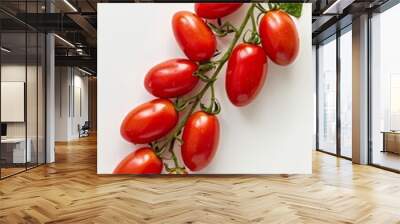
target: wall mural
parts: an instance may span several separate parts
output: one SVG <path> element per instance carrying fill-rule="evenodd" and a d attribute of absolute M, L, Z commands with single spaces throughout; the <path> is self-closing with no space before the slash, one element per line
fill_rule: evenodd
<path fill-rule="evenodd" d="M 250 113 L 254 118 L 266 116 L 263 110 L 293 101 L 302 101 L 306 109 L 299 108 L 297 104 L 292 106 L 298 110 L 281 112 L 311 122 L 312 106 L 311 60 L 311 21 L 299 23 L 305 17 L 310 18 L 311 10 L 308 4 L 288 3 L 181 3 L 179 4 L 100 4 L 99 9 L 99 141 L 98 145 L 99 173 L 133 174 L 244 173 L 311 173 L 312 124 L 304 125 L 304 132 L 300 133 L 288 127 L 286 137 L 276 130 L 276 134 L 285 141 L 290 141 L 292 135 L 301 135 L 299 139 L 307 139 L 303 144 L 299 143 L 297 147 L 310 146 L 303 149 L 297 149 L 283 142 L 278 145 L 264 142 L 264 136 L 258 132 L 264 128 L 273 131 L 272 122 L 258 124 L 253 120 L 241 125 L 245 120 L 235 120 L 233 116 L 223 113 L 226 108 L 246 120 Z M 148 29 L 158 29 L 154 26 L 171 29 L 162 36 L 169 35 L 173 36 L 155 47 L 159 51 L 168 48 L 162 55 L 178 51 L 179 56 L 172 54 L 158 61 L 143 58 L 149 66 L 132 62 L 148 72 L 138 73 L 133 67 L 132 74 L 121 74 L 112 80 L 109 68 L 118 66 L 124 62 L 117 60 L 111 63 L 102 63 L 110 58 L 108 51 L 116 50 L 112 47 L 102 47 L 110 44 L 123 43 L 125 39 L 109 41 L 111 36 L 103 35 L 107 30 L 117 37 L 120 33 L 105 29 L 112 21 L 117 25 L 116 18 L 111 19 L 108 13 L 119 9 L 121 17 L 132 15 L 132 18 L 125 18 L 125 29 L 133 29 L 143 47 L 127 50 L 137 56 L 146 57 L 155 50 L 151 47 L 146 47 L 163 37 L 150 35 L 134 25 L 139 23 Z M 248 159 L 245 154 L 252 154 L 265 148 L 265 153 L 258 156 L 271 157 L 277 151 L 290 149 L 294 151 L 298 150 L 305 154 L 304 160 L 285 164 L 290 167 L 281 169 L 278 165 L 276 170 L 258 164 L 263 162 L 255 160 L 255 168 Z M 284 79 L 279 82 L 281 86 L 288 82 L 295 82 L 294 75 L 304 73 L 306 83 L 292 83 L 298 91 L 306 92 L 311 99 L 303 99 L 295 91 L 286 97 L 299 99 L 284 100 L 274 103 L 265 96 L 270 89 L 267 83 L 276 76 Z M 127 110 L 115 105 L 110 110 L 110 95 L 118 96 L 111 89 L 133 76 L 141 82 L 130 82 L 130 88 L 124 92 L 136 92 L 131 96 L 138 104 L 126 99 L 122 103 Z M 255 127 L 252 141 L 260 141 L 254 144 L 246 144 L 246 134 L 239 134 L 229 129 L 238 129 L 253 123 Z M 146 20 L 137 14 L 139 7 L 143 11 L 160 15 L 159 19 Z M 223 145 L 227 140 L 240 149 L 229 152 L 229 147 Z M 229 161 L 230 154 L 239 152 L 239 162 Z M 118 122 L 108 121 L 110 116 L 117 115 L 114 109 L 118 110 Z M 228 166 L 240 165 L 242 172 Z M 219 166 L 214 163 L 232 163 L 231 165 Z M 287 150 L 287 157 L 296 155 Z M 168 6 L 162 12 L 159 6 Z M 300 61 L 306 65 L 295 65 Z M 252 151 L 252 146 L 260 149 Z M 302 87 L 311 89 L 301 91 Z M 310 34 L 300 35 L 305 31 Z M 112 132 L 111 137 L 105 132 Z M 169 21 L 161 19 L 170 17 Z M 104 128 L 101 132 L 104 119 Z"/>

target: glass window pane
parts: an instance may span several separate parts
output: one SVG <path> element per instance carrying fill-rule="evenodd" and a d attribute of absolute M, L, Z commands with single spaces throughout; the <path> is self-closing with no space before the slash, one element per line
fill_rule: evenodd
<path fill-rule="evenodd" d="M 37 50 L 38 42 L 38 36 L 36 32 L 27 33 L 28 42 L 27 73 L 26 87 L 27 89 L 27 97 L 26 101 L 27 107 L 26 106 L 27 114 L 27 136 L 28 150 L 30 147 L 30 160 L 27 164 L 28 168 L 33 167 L 37 165 L 38 156 L 37 149 L 38 151 L 37 142 L 37 134 L 38 130 L 37 123 L 37 99 L 38 95 L 37 93 L 38 65 L 38 48 Z"/>
<path fill-rule="evenodd" d="M 400 170 L 400 85 L 400 64 L 398 58 L 398 52 L 400 52 L 400 45 L 397 43 L 400 38 L 400 33 L 392 27 L 398 27 L 398 21 L 400 21 L 400 5 L 397 5 L 392 8 L 380 14 L 376 14 L 372 19 L 372 65 L 372 131 L 372 163 L 393 169 Z"/>
<path fill-rule="evenodd" d="M 340 89 L 340 108 L 341 112 L 340 116 L 341 122 L 341 155 L 351 158 L 352 156 L 352 34 L 351 30 L 340 37 L 340 62 L 341 66 Z"/>
<path fill-rule="evenodd" d="M 34 167 L 45 162 L 45 61 L 46 57 L 45 46 L 46 42 L 45 35 L 19 22 L 8 15 L 0 12 L 0 16 L 8 22 L 0 25 L 0 35 L 1 55 L 0 61 L 1 71 L 1 108 L 1 127 L 2 137 L 0 147 L 0 177 L 2 178 L 25 170 L 28 168 Z M 6 2 L 0 1 L 0 7 L 6 8 L 11 14 L 36 13 L 41 13 L 45 12 L 45 0 L 38 1 L 10 1 Z"/>
<path fill-rule="evenodd" d="M 45 147 L 45 85 L 45 63 L 46 57 L 45 46 L 46 42 L 45 35 L 39 32 L 38 39 L 39 37 L 38 54 L 38 76 L 37 80 L 38 84 L 38 144 L 38 164 L 42 164 L 45 163 L 45 152 L 46 154 Z"/>
<path fill-rule="evenodd" d="M 27 167 L 29 168 L 37 166 L 38 162 L 37 131 L 38 133 L 37 120 L 37 103 L 38 93 L 37 89 L 38 63 L 38 35 L 36 31 L 31 29 L 27 29 L 27 63 L 26 86 L 26 122 L 27 140 L 26 138 L 27 146 L 27 150 L 30 151 L 29 155 L 30 157 L 27 163 Z M 37 13 L 39 10 L 38 1 L 33 1 L 31 2 L 26 2 L 26 13 Z"/>
<path fill-rule="evenodd" d="M 1 148 L 1 154 L 2 178 L 25 170 L 26 168 L 26 162 L 30 162 L 31 157 L 29 147 L 26 151 L 26 131 L 25 108 L 26 74 L 27 74 L 26 57 L 26 32 L 21 32 L 17 33 L 1 33 L 1 44 L 3 48 L 8 50 L 6 51 L 2 50 L 1 65 L 1 123 L 2 127 Z"/>
<path fill-rule="evenodd" d="M 318 88 L 319 93 L 318 97 L 319 117 L 319 128 L 318 139 L 319 149 L 327 152 L 336 153 L 336 39 L 323 45 L 320 45 L 318 49 L 318 63 L 319 67 Z"/>

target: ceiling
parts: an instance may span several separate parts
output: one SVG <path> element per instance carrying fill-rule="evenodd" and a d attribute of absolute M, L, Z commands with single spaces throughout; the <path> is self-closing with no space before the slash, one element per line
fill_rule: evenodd
<path fill-rule="evenodd" d="M 85 66 L 94 71 L 96 70 L 96 57 L 97 53 L 96 49 L 97 35 L 97 3 L 113 2 L 167 2 L 165 1 L 157 1 L 123 0 L 121 1 L 113 0 L 6 0 L 0 0 L 0 20 L 1 28 L 3 33 L 10 33 L 4 37 L 14 41 L 14 47 L 20 44 L 24 44 L 21 39 L 19 32 L 27 30 L 42 32 L 55 32 L 60 38 L 56 38 L 56 63 L 59 65 L 66 65 Z M 313 13 L 312 25 L 313 37 L 313 43 L 316 44 L 335 34 L 337 29 L 340 29 L 351 24 L 352 18 L 360 14 L 370 10 L 376 10 L 389 2 L 398 2 L 398 0 L 308 0 L 302 1 L 290 0 L 290 2 L 308 2 L 312 3 Z"/>
<path fill-rule="evenodd" d="M 313 22 L 312 26 L 313 38 L 313 44 L 319 44 L 333 35 L 335 35 L 337 31 L 345 28 L 351 24 L 354 17 L 357 17 L 364 13 L 379 13 L 384 8 L 399 2 L 398 0 L 335 0 L 331 1 L 316 1 L 313 5 Z"/>

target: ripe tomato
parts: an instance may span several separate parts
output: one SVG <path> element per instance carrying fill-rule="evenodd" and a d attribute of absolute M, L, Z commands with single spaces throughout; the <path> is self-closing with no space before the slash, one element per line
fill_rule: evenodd
<path fill-rule="evenodd" d="M 128 141 L 132 143 L 139 144 L 148 143 L 158 139 L 164 136 L 174 128 L 178 120 L 178 115 L 173 105 L 170 100 L 166 99 L 156 99 L 140 105 L 128 113 L 125 117 L 122 123 L 120 128 L 120 132 L 123 138 Z"/>
<path fill-rule="evenodd" d="M 262 19 L 259 26 L 259 31 L 263 48 L 270 59 L 279 65 L 288 65 L 292 63 L 296 58 L 298 54 L 299 50 L 299 38 L 297 29 L 295 24 L 291 17 L 285 12 L 280 10 L 273 10 L 275 11 L 270 11 L 265 14 Z"/>
<path fill-rule="evenodd" d="M 199 111 L 192 114 L 189 118 L 184 127 L 182 137 L 183 143 L 181 149 L 182 154 L 182 158 L 185 164 L 190 170 L 194 171 L 198 171 L 206 167 L 210 163 L 214 156 L 219 142 L 219 123 L 217 118 L 215 115 L 211 115 L 201 111 Z"/>
<path fill-rule="evenodd" d="M 199 80 L 198 78 L 192 74 L 197 70 L 198 66 L 197 64 L 189 60 L 185 59 L 173 59 L 161 63 L 153 67 L 147 74 L 145 78 L 144 84 L 146 89 L 152 94 L 157 97 L 164 98 L 171 98 L 183 95 L 191 91 L 195 87 Z"/>
<path fill-rule="evenodd" d="M 250 103 L 258 94 L 263 86 L 266 78 L 267 66 L 267 59 L 264 50 L 259 46 L 251 44 L 242 43 L 235 47 L 229 59 L 225 83 L 228 97 L 235 106 L 244 106 Z"/>
<path fill-rule="evenodd" d="M 214 54 L 216 49 L 216 38 L 214 34 L 207 25 L 201 18 L 194 14 L 190 12 L 186 11 L 182 11 L 175 13 L 172 20 L 172 24 L 174 35 L 180 47 L 188 58 L 193 61 L 198 61 L 200 62 L 209 60 Z"/>
<path fill-rule="evenodd" d="M 243 3 L 195 3 L 195 11 L 197 15 L 203 18 L 210 19 L 215 19 L 223 17 L 228 15 L 232 13 L 241 7 Z"/>
<path fill-rule="evenodd" d="M 152 149 L 148 147 L 144 147 L 137 150 L 127 155 L 119 164 L 115 169 L 113 173 L 116 174 L 160 174 L 162 170 L 163 166 L 162 161 L 160 160 Z"/>

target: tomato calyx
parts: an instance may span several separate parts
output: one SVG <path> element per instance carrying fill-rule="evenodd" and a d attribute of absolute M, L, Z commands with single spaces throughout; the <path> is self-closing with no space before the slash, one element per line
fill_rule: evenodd
<path fill-rule="evenodd" d="M 214 62 L 208 61 L 210 62 L 201 63 L 198 68 L 198 69 L 193 75 L 197 77 L 202 81 L 208 84 L 210 83 L 212 84 L 215 80 L 216 82 L 216 78 L 212 78 L 206 75 L 208 72 L 216 68 L 218 62 Z M 187 107 L 189 105 L 193 103 L 197 100 L 201 98 L 202 93 L 201 92 L 186 99 L 182 97 L 178 97 L 176 98 L 174 103 L 175 109 L 179 112 L 184 111 Z"/>
<path fill-rule="evenodd" d="M 166 170 L 168 173 L 169 174 L 188 174 L 188 173 L 185 167 L 176 167 L 172 168 L 168 167 L 169 166 L 165 163 L 164 162 L 164 166 Z"/>
<path fill-rule="evenodd" d="M 197 70 L 194 74 L 194 76 L 198 77 L 201 81 L 206 82 L 206 83 L 214 81 L 216 79 L 212 79 L 205 74 L 214 69 L 215 69 L 218 63 L 219 62 L 215 62 L 209 61 L 208 62 L 200 63 L 200 64 Z"/>
<path fill-rule="evenodd" d="M 206 105 L 202 103 L 200 104 L 201 110 L 209 114 L 215 115 L 219 114 L 221 110 L 221 106 L 219 102 L 217 102 L 219 101 L 215 99 L 211 101 L 209 106 L 206 106 Z"/>
<path fill-rule="evenodd" d="M 187 107 L 194 99 L 194 97 L 190 97 L 190 98 L 185 100 L 181 98 L 177 97 L 174 103 L 175 109 L 179 112 L 184 111 Z"/>
<path fill-rule="evenodd" d="M 261 39 L 257 31 L 251 30 L 247 30 L 243 36 L 243 42 L 246 43 L 255 45 L 259 45 L 261 43 Z M 247 35 L 250 33 L 250 36 Z"/>
<path fill-rule="evenodd" d="M 269 12 L 269 11 L 280 10 L 284 11 L 289 14 L 297 18 L 300 18 L 302 13 L 302 3 L 268 3 L 268 9 L 267 9 L 260 3 L 256 3 L 255 7 L 261 12 L 257 17 L 259 17 L 261 13 L 262 14 Z"/>
<path fill-rule="evenodd" d="M 215 91 L 214 82 L 216 81 L 212 81 L 211 86 L 211 96 L 210 101 L 208 106 L 207 107 L 204 103 L 200 103 L 200 106 L 201 110 L 209 114 L 215 115 L 219 114 L 221 110 L 221 106 L 217 99 L 216 99 L 215 95 Z"/>
<path fill-rule="evenodd" d="M 209 61 L 201 63 L 200 64 L 197 71 L 193 74 L 197 77 L 211 87 L 211 101 L 209 106 L 204 105 L 206 104 L 200 103 L 200 105 L 201 109 L 205 112 L 212 114 L 217 114 L 221 111 L 221 107 L 219 103 L 215 98 L 214 83 L 217 79 L 216 77 L 210 77 L 206 75 L 209 72 L 215 69 L 221 61 L 220 60 L 218 61 Z M 186 109 L 188 105 L 192 104 L 195 101 L 201 99 L 201 98 L 204 93 L 202 91 L 197 94 L 186 99 L 179 98 L 176 98 L 174 105 L 176 110 L 178 111 L 182 111 Z"/>
<path fill-rule="evenodd" d="M 218 19 L 218 24 L 216 25 L 212 23 L 208 22 L 207 23 L 207 24 L 217 37 L 224 37 L 231 33 L 238 33 L 238 29 L 229 22 L 222 23 L 220 19 Z"/>
<path fill-rule="evenodd" d="M 252 29 L 247 29 L 243 36 L 242 41 L 245 43 L 251 44 L 258 45 L 261 43 L 261 39 L 258 32 L 257 28 L 257 24 L 256 19 L 254 15 L 254 13 L 253 12 L 250 16 L 251 19 Z M 250 35 L 250 36 L 248 35 L 249 33 Z M 256 6 L 257 8 L 257 3 Z"/>

